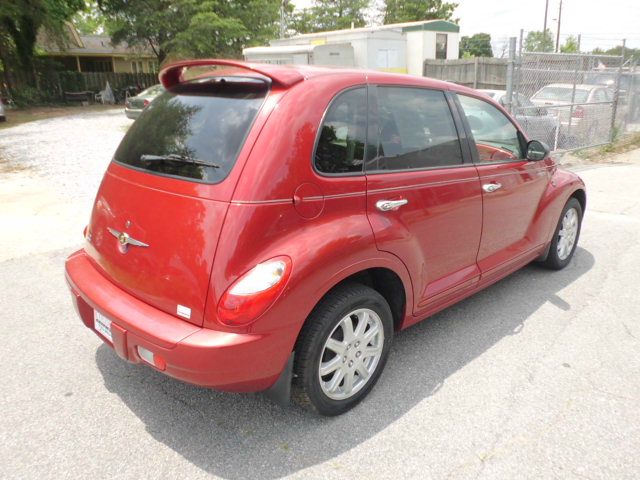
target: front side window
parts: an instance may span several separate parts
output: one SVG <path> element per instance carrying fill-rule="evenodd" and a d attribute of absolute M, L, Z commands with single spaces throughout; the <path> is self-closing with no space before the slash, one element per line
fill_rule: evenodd
<path fill-rule="evenodd" d="M 332 102 L 326 113 L 324 120 L 320 128 L 320 133 L 314 156 L 315 167 L 320 173 L 335 174 L 344 174 L 362 172 L 366 138 L 367 124 L 367 101 L 365 88 L 355 88 L 338 95 Z"/>
<path fill-rule="evenodd" d="M 511 121 L 498 109 L 489 103 L 476 98 L 460 95 L 459 99 L 474 139 L 478 152 L 480 162 L 491 162 L 510 161 L 524 158 L 517 129 Z"/>
<path fill-rule="evenodd" d="M 378 130 L 377 155 L 367 163 L 366 172 L 376 171 L 422 169 L 428 168 L 454 166 L 462 164 L 462 156 L 458 134 L 447 101 L 442 91 L 417 88 L 391 87 L 378 87 L 378 120 Z"/>

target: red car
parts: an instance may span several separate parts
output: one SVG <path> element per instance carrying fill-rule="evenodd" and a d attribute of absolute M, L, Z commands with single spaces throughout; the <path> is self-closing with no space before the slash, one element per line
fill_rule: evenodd
<path fill-rule="evenodd" d="M 109 165 L 96 198 L 83 248 L 69 256 L 65 274 L 81 321 L 127 361 L 144 364 L 189 383 L 235 392 L 268 390 L 281 399 L 292 396 L 325 415 L 341 414 L 355 405 L 371 390 L 384 368 L 395 331 L 402 330 L 484 288 L 534 260 L 556 270 L 568 265 L 575 250 L 586 200 L 585 186 L 578 176 L 559 168 L 541 142 L 529 141 L 505 110 L 481 93 L 460 86 L 424 78 L 367 71 L 255 64 L 223 60 L 198 60 L 174 64 L 161 71 L 160 78 L 167 91 L 150 104 L 126 134 Z"/>

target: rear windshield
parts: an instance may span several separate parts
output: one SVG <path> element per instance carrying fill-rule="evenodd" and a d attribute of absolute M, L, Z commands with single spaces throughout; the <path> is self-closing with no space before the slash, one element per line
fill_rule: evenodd
<path fill-rule="evenodd" d="M 120 144 L 114 156 L 115 161 L 136 168 L 159 174 L 210 183 L 217 183 L 224 180 L 233 167 L 239 152 L 268 91 L 268 85 L 263 81 L 256 79 L 237 77 L 200 80 L 179 85 L 157 97 L 143 112 L 130 128 Z"/>
<path fill-rule="evenodd" d="M 545 87 L 532 97 L 538 100 L 544 100 L 559 101 L 571 103 L 573 94 L 573 87 Z M 582 103 L 586 102 L 588 95 L 588 90 L 575 89 L 575 99 L 574 103 Z"/>

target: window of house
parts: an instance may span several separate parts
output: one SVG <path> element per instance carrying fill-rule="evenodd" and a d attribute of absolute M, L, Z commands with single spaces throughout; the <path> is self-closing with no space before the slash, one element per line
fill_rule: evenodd
<path fill-rule="evenodd" d="M 362 172 L 365 149 L 367 122 L 367 101 L 365 88 L 355 88 L 338 95 L 332 102 L 326 113 L 324 120 L 320 128 L 320 134 L 315 152 L 314 160 L 316 168 L 319 172 L 331 174 L 340 174 L 358 172 Z"/>
<path fill-rule="evenodd" d="M 367 163 L 366 171 L 391 171 L 453 166 L 462 164 L 461 148 L 456 128 L 446 99 L 442 91 L 417 88 L 391 87 L 378 87 L 378 116 L 377 120 L 378 126 L 377 155 Z"/>
<path fill-rule="evenodd" d="M 436 59 L 447 59 L 447 38 L 448 38 L 447 34 L 441 33 L 436 33 Z"/>

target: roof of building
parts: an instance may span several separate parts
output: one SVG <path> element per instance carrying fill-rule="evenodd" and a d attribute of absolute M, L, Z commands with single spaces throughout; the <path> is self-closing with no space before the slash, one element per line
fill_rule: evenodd
<path fill-rule="evenodd" d="M 59 55 L 74 55 L 114 56 L 112 55 L 123 56 L 152 57 L 156 56 L 148 46 L 130 46 L 125 42 L 121 42 L 115 45 L 111 43 L 111 38 L 107 35 L 80 35 L 71 23 L 67 23 L 67 40 L 66 45 L 61 45 L 57 42 L 49 38 L 44 34 L 39 36 L 38 41 L 39 47 L 48 54 Z"/>
<path fill-rule="evenodd" d="M 354 28 L 301 34 L 288 38 L 301 38 L 299 39 L 321 37 L 354 33 L 367 33 L 376 32 L 382 30 L 396 30 L 400 29 L 404 32 L 411 31 L 421 31 L 419 30 L 430 31 L 459 32 L 460 27 L 455 23 L 444 20 L 427 20 L 423 21 L 409 22 L 375 26 Z"/>

